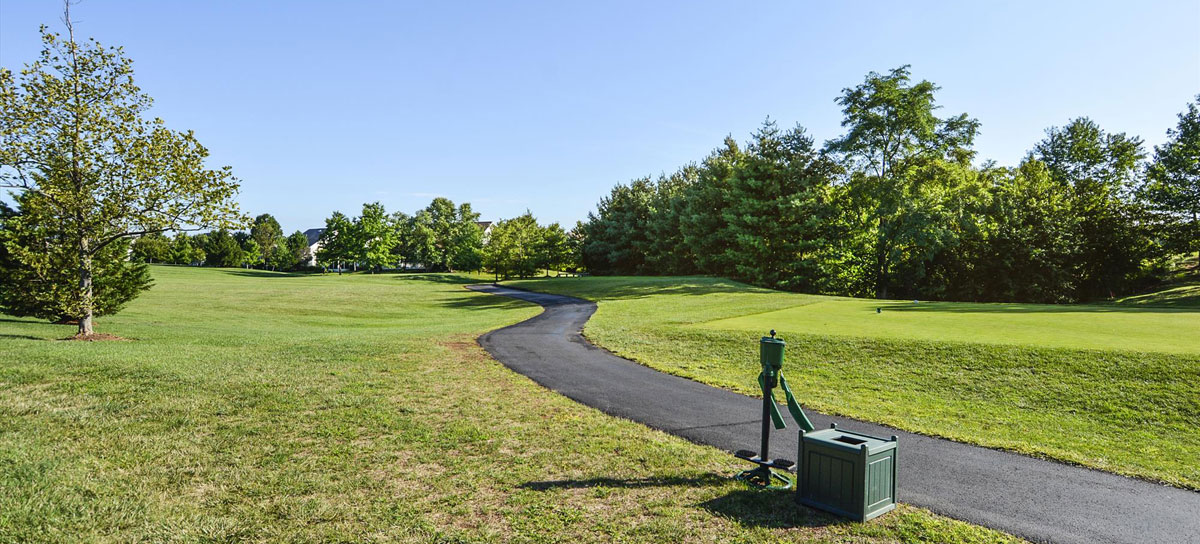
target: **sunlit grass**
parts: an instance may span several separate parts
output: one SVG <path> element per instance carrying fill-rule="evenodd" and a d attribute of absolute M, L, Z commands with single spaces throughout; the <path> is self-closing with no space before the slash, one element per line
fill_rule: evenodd
<path fill-rule="evenodd" d="M 585 278 L 513 282 L 520 287 L 596 299 L 600 308 L 584 331 L 597 344 L 661 370 L 752 395 L 757 391 L 757 339 L 772 328 L 788 341 L 786 372 L 803 403 L 818 410 L 870 420 L 918 432 L 1037 455 L 1200 489 L 1200 362 L 1200 310 L 1173 306 L 1063 306 L 921 303 L 821 297 L 769 291 L 713 278 Z"/>
<path fill-rule="evenodd" d="M 725 477 L 741 466 L 727 454 L 588 409 L 540 387 L 491 360 L 473 341 L 478 334 L 537 314 L 536 306 L 464 290 L 457 275 L 300 275 L 155 266 L 156 287 L 117 316 L 101 319 L 97 330 L 131 339 L 123 342 L 86 343 L 55 341 L 73 334 L 71 327 L 0 316 L 0 542 L 644 542 L 819 541 L 900 542 L 1002 541 L 1008 537 L 909 507 L 862 526 L 793 507 L 787 494 L 752 494 Z"/>

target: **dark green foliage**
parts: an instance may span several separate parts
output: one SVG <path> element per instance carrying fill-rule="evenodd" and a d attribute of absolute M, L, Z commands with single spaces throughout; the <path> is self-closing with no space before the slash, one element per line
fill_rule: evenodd
<path fill-rule="evenodd" d="M 70 234 L 59 226 L 70 224 L 53 217 L 53 207 L 40 205 L 41 196 L 36 193 L 25 193 L 15 196 L 19 209 L 14 209 L 0 202 L 0 312 L 16 316 L 28 316 L 55 321 L 75 321 L 85 316 L 78 303 L 79 271 L 73 264 L 77 257 L 63 240 Z M 118 239 L 94 253 L 91 316 L 113 315 L 153 284 L 147 267 L 144 263 L 129 262 L 126 257 L 130 248 L 129 239 Z"/>
<path fill-rule="evenodd" d="M 686 243 L 681 226 L 686 209 L 687 195 L 697 184 L 701 170 L 695 165 L 687 165 L 669 176 L 660 177 L 654 187 L 654 193 L 650 201 L 651 212 L 647 227 L 649 238 L 647 245 L 646 263 L 649 270 L 653 273 L 670 275 L 683 275 L 696 273 L 695 257 Z"/>
<path fill-rule="evenodd" d="M 170 247 L 170 241 L 166 236 L 160 233 L 151 233 L 136 238 L 132 243 L 130 257 L 134 262 L 151 263 L 160 263 L 169 262 L 171 258 Z"/>
<path fill-rule="evenodd" d="M 302 231 L 295 231 L 285 239 L 285 243 L 291 264 L 286 269 L 295 269 L 303 267 L 307 265 L 310 259 L 308 239 Z"/>
<path fill-rule="evenodd" d="M 539 267 L 545 257 L 540 250 L 544 248 L 544 232 L 532 214 L 528 212 L 513 219 L 499 221 L 494 225 L 487 244 L 484 246 L 482 254 L 483 264 L 499 278 L 508 278 L 512 277 L 527 278 L 536 275 Z"/>
<path fill-rule="evenodd" d="M 833 222 L 835 212 L 830 199 L 831 186 L 838 166 L 818 151 L 801 126 L 784 133 L 780 132 L 774 123 L 767 121 L 754 135 L 743 161 L 730 178 L 727 194 L 730 204 L 721 211 L 723 226 L 716 234 L 725 241 L 723 260 L 733 265 L 728 276 L 761 286 L 799 290 L 815 290 L 822 276 L 822 258 L 836 227 Z"/>
<path fill-rule="evenodd" d="M 283 236 L 281 227 L 275 218 L 270 214 L 263 213 L 255 218 L 248 236 L 256 243 L 259 250 L 259 257 L 256 262 L 260 262 L 274 267 L 282 263 L 287 263 L 289 259 L 283 259 L 276 255 L 278 247 L 277 241 Z M 238 239 L 239 243 L 245 244 L 246 240 Z"/>
<path fill-rule="evenodd" d="M 1143 260 L 1151 254 L 1145 225 L 1143 205 L 1133 199 L 1143 156 L 1141 138 L 1105 133 L 1095 122 L 1081 117 L 1060 128 L 1048 129 L 1046 139 L 1034 146 L 1033 155 L 1045 163 L 1052 179 L 1058 182 L 1070 197 L 1069 214 L 1064 218 L 1072 227 L 1071 245 L 1076 299 L 1111 297 L 1127 291 L 1136 279 Z"/>
<path fill-rule="evenodd" d="M 244 261 L 244 250 L 235 237 L 227 230 L 221 229 L 202 235 L 202 247 L 206 255 L 205 262 L 206 266 L 225 267 L 240 267 Z"/>
<path fill-rule="evenodd" d="M 912 82 L 906 65 L 884 74 L 872 73 L 836 100 L 843 108 L 845 133 L 819 151 L 800 127 L 783 133 L 769 121 L 742 147 L 730 136 L 699 165 L 688 165 L 668 177 L 643 178 L 615 187 L 579 229 L 582 264 L 596 275 L 677 275 L 698 273 L 739 279 L 760 286 L 825 294 L 973 301 L 1071 302 L 1111 297 L 1144 288 L 1169 259 L 1169 252 L 1197 251 L 1200 210 L 1200 104 L 1190 104 L 1166 145 L 1157 148 L 1149 183 L 1141 184 L 1143 154 L 1139 138 L 1105 132 L 1085 118 L 1051 130 L 1018 167 L 975 166 L 972 144 L 981 124 L 964 114 L 942 118 L 935 115 L 937 86 L 927 81 Z"/>
<path fill-rule="evenodd" d="M 608 197 L 602 199 L 595 214 L 589 214 L 589 220 L 585 225 L 585 239 L 582 251 L 583 265 L 595 273 L 627 275 L 649 273 L 646 263 L 646 255 L 650 245 L 648 227 L 651 215 L 650 203 L 654 194 L 654 185 L 649 178 L 642 178 L 625 185 L 616 186 Z"/>
<path fill-rule="evenodd" d="M 320 245 L 317 254 L 317 260 L 325 266 L 333 265 L 341 269 L 343 263 L 353 260 L 355 253 L 355 234 L 354 223 L 346 216 L 340 212 L 335 211 L 330 217 L 326 219 L 325 228 L 319 239 Z"/>
<path fill-rule="evenodd" d="M 909 294 L 912 285 L 924 276 L 924 262 L 953 241 L 953 229 L 947 228 L 946 198 L 956 191 L 963 179 L 955 166 L 967 166 L 973 155 L 971 148 L 979 123 L 963 114 L 943 120 L 934 115 L 936 86 L 926 80 L 910 85 L 908 66 L 902 66 L 885 75 L 870 73 L 862 84 L 844 91 L 836 102 L 843 107 L 845 135 L 828 143 L 829 150 L 843 157 L 852 169 L 846 202 L 849 206 L 847 216 L 856 235 L 847 249 L 872 288 L 870 295 L 887 299 L 889 292 Z"/>
<path fill-rule="evenodd" d="M 1156 219 L 1163 232 L 1164 241 L 1171 250 L 1183 253 L 1200 252 L 1200 95 L 1195 102 L 1189 103 L 1186 111 L 1180 114 L 1177 128 L 1168 130 L 1168 141 L 1161 146 L 1156 146 L 1154 160 L 1148 170 L 1148 182 L 1142 187 L 1141 194 L 1156 215 Z"/>

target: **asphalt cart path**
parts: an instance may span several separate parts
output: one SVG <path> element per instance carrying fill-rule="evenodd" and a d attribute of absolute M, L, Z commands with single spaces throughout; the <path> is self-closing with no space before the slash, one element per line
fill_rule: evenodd
<path fill-rule="evenodd" d="M 898 500 L 954 518 L 1004 531 L 1037 542 L 1076 543 L 1200 543 L 1200 494 L 1090 469 L 910 433 L 879 425 L 808 411 L 816 428 L 827 428 L 831 424 L 882 437 L 899 435 Z M 472 290 L 514 298 L 542 305 L 544 312 L 529 320 L 482 335 L 478 343 L 500 362 L 544 386 L 578 402 L 696 442 L 725 450 L 758 449 L 762 400 L 656 371 L 616 356 L 589 343 L 580 332 L 597 307 L 594 303 L 569 297 L 537 293 L 489 285 L 475 285 Z M 797 459 L 797 427 L 790 420 L 788 430 L 772 433 L 771 458 Z M 730 457 L 730 470 L 749 464 Z"/>

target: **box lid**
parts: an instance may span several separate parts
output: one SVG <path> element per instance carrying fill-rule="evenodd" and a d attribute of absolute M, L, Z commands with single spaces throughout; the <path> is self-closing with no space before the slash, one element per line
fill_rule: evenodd
<path fill-rule="evenodd" d="M 804 434 L 804 442 L 813 443 L 828 447 L 858 452 L 866 445 L 869 454 L 871 454 L 896 448 L 896 441 L 838 428 L 832 428 L 814 431 Z"/>

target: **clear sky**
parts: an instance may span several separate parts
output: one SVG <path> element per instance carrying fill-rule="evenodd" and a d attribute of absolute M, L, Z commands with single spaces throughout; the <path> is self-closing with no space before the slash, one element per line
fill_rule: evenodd
<path fill-rule="evenodd" d="M 508 218 L 530 209 L 542 222 L 581 220 L 616 183 L 663 172 L 706 156 L 728 133 L 743 141 L 768 115 L 784 126 L 802 123 L 820 142 L 840 135 L 840 113 L 833 100 L 843 88 L 860 83 L 866 73 L 911 64 L 914 77 L 936 82 L 944 114 L 966 112 L 981 121 L 980 158 L 1014 165 L 1048 128 L 1086 114 L 1107 130 L 1141 135 L 1149 145 L 1161 143 L 1186 103 L 1200 91 L 1200 2 L 1017 2 L 563 2 L 143 1 L 87 0 L 73 9 L 78 33 L 124 49 L 135 62 L 136 80 L 157 102 L 153 111 L 175 129 L 193 129 L 212 153 L 212 165 L 231 165 L 242 182 L 241 206 L 250 214 L 273 213 L 288 231 L 320 226 L 333 209 L 356 215 L 364 201 L 411 213 L 438 195 L 472 203 L 485 219 Z M 54 0 L 0 0 L 0 65 L 16 70 L 39 50 L 38 24 L 60 28 L 61 4 Z"/>

